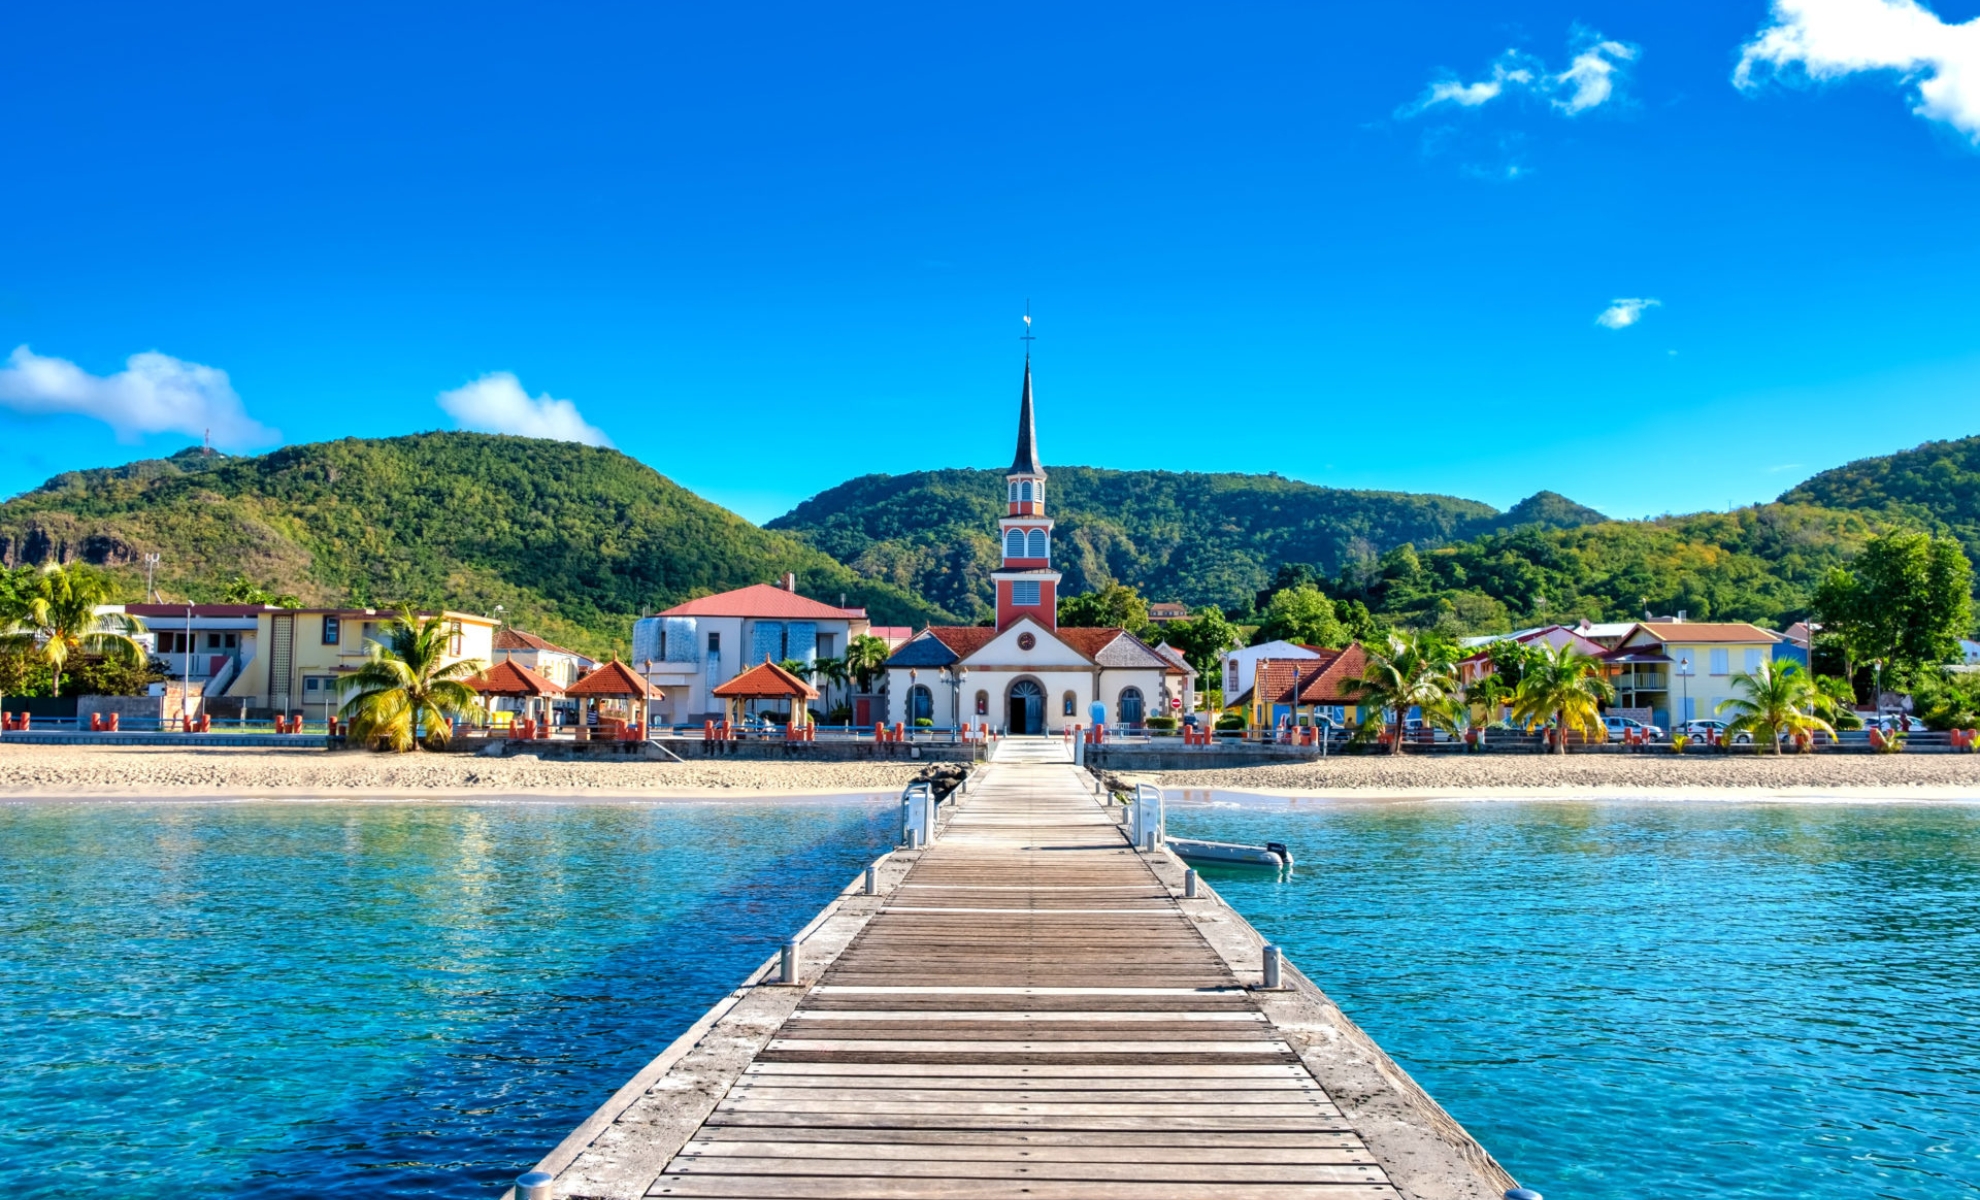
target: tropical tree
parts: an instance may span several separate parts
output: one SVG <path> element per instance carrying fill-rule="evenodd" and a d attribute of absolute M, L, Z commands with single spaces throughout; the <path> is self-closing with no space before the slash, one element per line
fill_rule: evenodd
<path fill-rule="evenodd" d="M 1761 663 L 1755 671 L 1737 673 L 1731 677 L 1732 688 L 1741 693 L 1716 705 L 1717 714 L 1735 714 L 1728 724 L 1728 732 L 1769 733 L 1776 754 L 1781 754 L 1781 737 L 1821 731 L 1835 737 L 1834 726 L 1812 714 L 1821 694 L 1815 682 L 1797 662 L 1789 661 L 1779 664 Z"/>
<path fill-rule="evenodd" d="M 1057 605 L 1057 624 L 1071 628 L 1096 628 L 1117 627 L 1138 634 L 1149 625 L 1148 604 L 1133 587 L 1118 583 L 1110 583 L 1097 591 L 1060 598 Z"/>
<path fill-rule="evenodd" d="M 379 640 L 372 641 L 367 661 L 345 683 L 353 692 L 340 711 L 351 720 L 350 735 L 375 749 L 405 752 L 422 746 L 432 750 L 444 746 L 451 732 L 451 718 L 481 711 L 479 696 L 465 681 L 487 665 L 479 659 L 449 659 L 448 649 L 453 627 L 442 617 L 423 618 L 404 608 Z"/>
<path fill-rule="evenodd" d="M 891 653 L 890 649 L 885 639 L 871 635 L 861 635 L 850 640 L 844 662 L 848 673 L 858 684 L 861 691 L 870 691 L 874 678 L 879 675 Z"/>
<path fill-rule="evenodd" d="M 1304 584 L 1279 591 L 1271 597 L 1263 612 L 1263 622 L 1254 638 L 1255 644 L 1279 640 L 1332 648 L 1344 647 L 1349 639 L 1348 630 L 1338 618 L 1334 604 L 1316 585 Z"/>
<path fill-rule="evenodd" d="M 1480 710 L 1478 715 L 1480 723 L 1489 725 L 1501 709 L 1511 703 L 1516 691 L 1516 684 L 1500 673 L 1495 671 L 1481 676 L 1471 682 L 1464 690 L 1464 698 L 1467 704 Z"/>
<path fill-rule="evenodd" d="M 1823 628 L 1824 640 L 1842 650 L 1847 672 L 1853 676 L 1856 667 L 1874 663 L 1891 668 L 1899 678 L 1908 678 L 1916 669 L 1958 660 L 1959 642 L 1972 628 L 1972 568 L 1957 539 L 1898 529 L 1871 539 L 1849 567 L 1833 567 L 1817 587 L 1813 607 Z"/>
<path fill-rule="evenodd" d="M 1818 676 L 1814 679 L 1816 694 L 1813 700 L 1813 714 L 1839 730 L 1861 729 L 1862 721 L 1855 713 L 1856 695 L 1848 679 L 1834 676 Z"/>
<path fill-rule="evenodd" d="M 1571 645 L 1558 648 L 1546 644 L 1527 660 L 1513 697 L 1513 718 L 1530 729 L 1551 721 L 1555 729 L 1555 754 L 1566 754 L 1566 734 L 1571 730 L 1581 731 L 1585 737 L 1600 731 L 1605 733 L 1600 706 L 1614 697 L 1614 690 L 1606 677 L 1606 667 L 1601 659 L 1580 652 Z"/>
<path fill-rule="evenodd" d="M 1419 638 L 1408 634 L 1392 634 L 1384 650 L 1369 650 L 1367 664 L 1357 683 L 1361 706 L 1369 711 L 1372 719 L 1391 719 L 1398 735 L 1390 743 L 1390 754 L 1401 752 L 1401 726 L 1411 709 L 1420 709 L 1424 721 L 1449 729 L 1457 719 L 1452 697 L 1457 685 L 1455 672 L 1449 663 L 1427 649 Z"/>
<path fill-rule="evenodd" d="M 30 583 L 6 598 L 0 614 L 0 647 L 45 664 L 51 672 L 53 695 L 60 696 L 63 676 L 72 656 L 88 654 L 127 664 L 142 665 L 147 659 L 133 636 L 144 629 L 140 622 L 122 613 L 97 613 L 97 608 L 113 601 L 110 585 L 104 577 L 79 563 L 66 566 L 52 563 L 38 571 Z"/>

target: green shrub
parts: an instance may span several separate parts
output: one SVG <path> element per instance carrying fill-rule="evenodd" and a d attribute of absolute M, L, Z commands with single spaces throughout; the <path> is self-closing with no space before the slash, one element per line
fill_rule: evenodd
<path fill-rule="evenodd" d="M 1178 723 L 1176 718 L 1171 716 L 1152 716 L 1145 719 L 1144 725 L 1150 732 L 1167 733 L 1173 733 Z"/>
<path fill-rule="evenodd" d="M 917 728 L 932 728 L 934 723 L 932 719 L 924 717 L 925 718 L 916 718 L 913 722 L 913 726 Z"/>
<path fill-rule="evenodd" d="M 1224 715 L 1217 720 L 1215 728 L 1219 731 L 1244 731 L 1248 725 L 1247 717 L 1241 712 L 1232 712 Z"/>

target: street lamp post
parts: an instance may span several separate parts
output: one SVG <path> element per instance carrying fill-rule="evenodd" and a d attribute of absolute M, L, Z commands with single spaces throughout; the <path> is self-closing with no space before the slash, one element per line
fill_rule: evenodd
<path fill-rule="evenodd" d="M 953 713 L 957 734 L 957 741 L 961 741 L 964 724 L 960 707 L 963 685 L 969 673 L 966 667 L 959 664 L 954 668 L 953 677 L 955 691 Z"/>
<path fill-rule="evenodd" d="M 1681 710 L 1684 722 L 1688 723 L 1692 718 L 1689 710 L 1688 695 L 1688 678 L 1690 665 L 1688 656 L 1681 656 L 1678 663 L 1679 673 L 1681 684 L 1682 705 Z"/>

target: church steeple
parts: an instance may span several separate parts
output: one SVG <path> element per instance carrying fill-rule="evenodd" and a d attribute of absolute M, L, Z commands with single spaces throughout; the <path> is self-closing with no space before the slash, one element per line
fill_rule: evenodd
<path fill-rule="evenodd" d="M 1030 359 L 1027 351 L 1024 367 L 1016 451 L 1009 474 L 1043 477 L 1044 472 L 1037 455 L 1031 367 Z"/>
<path fill-rule="evenodd" d="M 1007 475 L 1007 515 L 998 522 L 1002 557 L 1001 569 L 993 574 L 997 591 L 997 627 L 1001 630 L 1025 616 L 1050 629 L 1056 629 L 1056 587 L 1062 576 L 1051 568 L 1052 520 L 1045 515 L 1045 474 L 1037 452 L 1030 356 L 1026 351 L 1016 451 Z"/>

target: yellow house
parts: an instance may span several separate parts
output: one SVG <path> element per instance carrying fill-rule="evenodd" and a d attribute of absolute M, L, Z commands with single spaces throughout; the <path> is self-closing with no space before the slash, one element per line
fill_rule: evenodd
<path fill-rule="evenodd" d="M 243 699 L 248 708 L 301 713 L 315 722 L 335 713 L 340 701 L 341 680 L 366 662 L 371 644 L 397 618 L 393 612 L 367 608 L 308 608 L 287 610 L 266 608 L 256 612 L 255 654 L 241 664 L 237 680 L 226 690 L 227 697 Z M 421 618 L 439 615 L 451 625 L 448 660 L 473 659 L 485 664 L 493 662 L 493 639 L 497 624 L 493 618 L 452 611 L 418 613 Z"/>
<path fill-rule="evenodd" d="M 1633 715 L 1667 729 L 1695 718 L 1717 718 L 1717 705 L 1738 695 L 1732 678 L 1771 663 L 1782 636 L 1747 623 L 1676 622 L 1636 623 L 1608 656 L 1611 682 L 1617 688 L 1613 711 Z"/>

